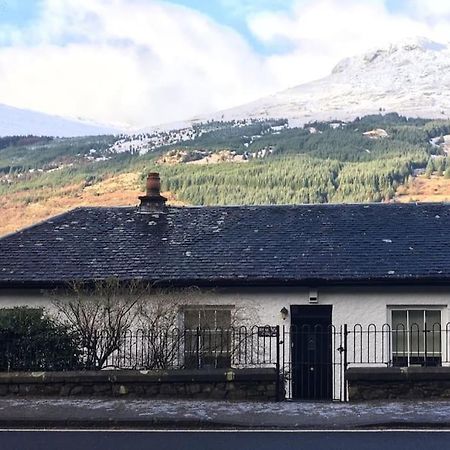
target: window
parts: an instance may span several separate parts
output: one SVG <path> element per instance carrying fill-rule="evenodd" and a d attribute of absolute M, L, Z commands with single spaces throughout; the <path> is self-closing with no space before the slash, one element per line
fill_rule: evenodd
<path fill-rule="evenodd" d="M 231 317 L 232 307 L 228 306 L 197 306 L 195 307 L 185 307 L 184 312 L 185 346 L 185 366 L 188 368 L 223 368 L 230 367 L 231 363 L 231 356 L 230 352 L 231 342 Z"/>
<path fill-rule="evenodd" d="M 392 312 L 392 349 L 393 365 L 398 366 L 420 365 L 433 366 L 441 365 L 441 311 L 437 309 L 394 309 Z"/>

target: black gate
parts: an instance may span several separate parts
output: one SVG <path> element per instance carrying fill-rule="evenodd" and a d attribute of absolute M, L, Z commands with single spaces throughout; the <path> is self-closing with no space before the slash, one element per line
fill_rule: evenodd
<path fill-rule="evenodd" d="M 280 334 L 281 340 L 280 352 L 282 373 L 285 385 L 286 397 L 295 400 L 333 400 L 346 401 L 346 390 L 344 382 L 344 373 L 346 365 L 346 326 L 337 328 L 331 324 L 332 307 L 327 305 L 309 305 L 307 306 L 291 306 L 291 326 L 283 326 Z"/>

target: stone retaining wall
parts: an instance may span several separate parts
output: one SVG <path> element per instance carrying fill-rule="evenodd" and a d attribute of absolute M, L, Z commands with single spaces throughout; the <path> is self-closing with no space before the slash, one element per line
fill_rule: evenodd
<path fill-rule="evenodd" d="M 0 396 L 16 396 L 89 397 L 143 397 L 148 398 L 209 399 L 249 400 L 272 401 L 277 400 L 277 375 L 275 369 L 215 369 L 211 370 L 144 371 L 117 371 L 113 370 L 78 372 L 36 372 L 28 373 L 22 372 L 0 373 Z"/>
<path fill-rule="evenodd" d="M 351 368 L 346 371 L 346 379 L 348 382 L 348 393 L 350 401 L 385 400 L 446 399 L 450 399 L 450 367 L 419 367 L 397 368 L 378 367 L 376 368 Z"/>

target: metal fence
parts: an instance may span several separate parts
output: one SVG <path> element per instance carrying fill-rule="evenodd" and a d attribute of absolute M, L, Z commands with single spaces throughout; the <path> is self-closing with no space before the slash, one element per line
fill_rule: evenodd
<path fill-rule="evenodd" d="M 246 367 L 277 367 L 278 356 L 279 328 L 268 326 L 242 326 L 223 329 L 187 329 L 173 328 L 167 329 L 129 330 L 121 334 L 113 334 L 103 331 L 83 336 L 76 333 L 64 334 L 36 334 L 5 339 L 0 338 L 0 370 L 14 371 L 19 370 L 73 370 L 113 368 L 118 369 L 137 369 L 141 370 Z"/>
<path fill-rule="evenodd" d="M 257 326 L 208 329 L 185 329 L 177 328 L 128 331 L 120 335 L 113 335 L 107 332 L 94 333 L 86 338 L 75 333 L 34 334 L 12 338 L 8 338 L 0 333 L 0 371 L 77 370 L 97 370 L 106 368 L 147 370 L 166 369 L 189 369 L 267 367 L 275 368 L 279 376 L 279 385 L 284 386 L 287 399 L 347 401 L 347 389 L 344 372 L 350 367 L 361 366 L 397 366 L 401 367 L 413 365 L 430 366 L 450 365 L 450 324 L 413 324 L 407 326 L 400 324 L 394 327 L 388 324 L 377 326 L 373 324 L 363 325 L 317 326 Z"/>
<path fill-rule="evenodd" d="M 243 326 L 227 328 L 205 329 L 201 328 L 193 329 L 172 328 L 168 330 L 144 330 L 128 331 L 121 339 L 120 346 L 108 356 L 103 367 L 142 369 L 172 369 L 248 367 L 275 367 L 277 362 L 277 353 L 278 331 L 277 327 L 263 326 L 254 326 L 248 327 Z M 100 338 L 100 348 L 104 347 L 105 339 Z"/>
<path fill-rule="evenodd" d="M 450 365 L 450 322 L 442 327 L 440 323 L 420 324 L 412 323 L 407 327 L 403 324 L 398 324 L 394 327 L 388 324 L 378 326 L 374 324 L 357 324 L 350 326 L 346 324 L 338 326 L 307 325 L 299 327 L 293 326 L 282 326 L 280 333 L 280 366 L 285 385 L 287 398 L 306 400 L 325 400 L 346 401 L 348 397 L 345 379 L 345 371 L 350 367 L 362 366 L 371 367 L 405 367 L 413 365 L 428 366 Z"/>
<path fill-rule="evenodd" d="M 286 398 L 304 400 L 346 400 L 346 392 L 344 378 L 344 372 L 346 364 L 346 351 L 344 326 L 310 326 L 282 326 L 280 332 L 280 365 L 282 377 L 285 386 Z"/>
<path fill-rule="evenodd" d="M 450 322 L 443 326 L 439 323 L 421 324 L 414 323 L 407 326 L 401 323 L 393 327 L 387 323 L 379 326 L 372 324 L 364 326 L 357 324 L 351 327 L 347 327 L 347 343 L 346 347 L 347 359 L 347 367 L 353 365 L 362 366 L 366 365 L 373 366 L 379 365 L 405 367 L 413 365 L 428 366 L 437 366 L 450 364 Z"/>

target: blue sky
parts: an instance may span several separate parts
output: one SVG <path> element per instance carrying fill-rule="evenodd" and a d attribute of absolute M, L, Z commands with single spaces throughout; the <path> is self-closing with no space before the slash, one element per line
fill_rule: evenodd
<path fill-rule="evenodd" d="M 450 42 L 450 0 L 0 0 L 0 103 L 64 116 L 90 118 L 96 121 L 144 126 L 176 121 L 242 104 L 284 89 L 327 76 L 341 59 L 418 35 L 444 43 Z"/>
<path fill-rule="evenodd" d="M 22 26 L 27 24 L 37 17 L 39 12 L 40 2 L 39 0 L 0 0 L 0 24 L 6 24 L 16 26 Z"/>
<path fill-rule="evenodd" d="M 229 26 L 236 30 L 245 37 L 254 48 L 263 53 L 279 50 L 274 46 L 268 48 L 255 38 L 248 28 L 247 21 L 247 16 L 263 11 L 288 11 L 292 6 L 293 0 L 196 0 L 172 0 L 172 3 L 183 5 L 200 11 L 206 14 L 221 24 Z"/>
<path fill-rule="evenodd" d="M 231 26 L 249 36 L 251 35 L 246 24 L 246 15 L 264 10 L 273 11 L 278 11 L 289 10 L 292 6 L 294 0 L 165 0 L 171 3 L 179 4 L 202 12 L 219 22 Z M 38 16 L 40 7 L 42 2 L 39 0 L 0 0 L 0 24 L 5 24 L 18 26 L 22 26 L 28 24 Z M 393 11 L 401 11 L 407 9 L 408 5 L 408 0 L 390 0 L 385 4 Z"/>
<path fill-rule="evenodd" d="M 206 0 L 168 0 L 169 2 L 186 6 L 197 10 L 209 15 L 216 20 L 240 28 L 245 21 L 242 14 L 262 10 L 288 9 L 292 2 L 289 0 Z M 37 16 L 42 2 L 39 0 L 0 0 L 0 22 L 14 25 L 24 25 Z"/>
<path fill-rule="evenodd" d="M 249 18 L 262 12 L 289 13 L 295 3 L 300 4 L 307 4 L 309 0 L 176 0 L 162 0 L 168 3 L 178 4 L 205 14 L 218 23 L 232 28 L 240 34 L 255 51 L 264 54 L 279 53 L 290 49 L 289 44 L 283 40 L 268 42 L 263 42 L 255 36 L 250 29 L 248 22 Z M 38 19 L 44 0 L 0 0 L 0 26 L 5 25 L 21 28 L 31 25 Z M 411 8 L 411 0 L 388 0 L 383 0 L 386 10 L 396 14 L 408 14 Z M 425 3 L 434 3 L 444 2 L 448 0 L 423 0 Z M 369 4 L 378 0 L 359 0 L 363 4 Z M 151 3 L 155 0 L 143 0 Z M 421 0 L 412 0 L 418 4 Z"/>
<path fill-rule="evenodd" d="M 205 14 L 219 23 L 230 27 L 234 29 L 242 35 L 254 49 L 262 53 L 266 53 L 281 50 L 278 43 L 269 46 L 262 44 L 250 31 L 247 24 L 247 17 L 252 14 L 262 11 L 285 11 L 291 8 L 293 0 L 166 0 L 167 2 L 184 6 L 198 11 Z M 0 25 L 6 25 L 20 28 L 32 25 L 34 21 L 38 18 L 42 4 L 42 0 L 0 0 Z M 149 3 L 153 0 L 148 0 Z"/>

